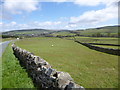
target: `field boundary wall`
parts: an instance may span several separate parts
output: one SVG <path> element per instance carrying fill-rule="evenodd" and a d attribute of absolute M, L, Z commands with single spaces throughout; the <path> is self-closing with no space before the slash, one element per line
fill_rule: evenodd
<path fill-rule="evenodd" d="M 46 61 L 38 56 L 36 56 L 32 53 L 18 47 L 14 44 L 12 46 L 13 52 L 15 56 L 19 61 L 20 65 L 25 68 L 28 73 L 28 75 L 32 78 L 34 85 L 38 88 L 57 88 L 59 90 L 74 90 L 76 88 L 79 90 L 83 90 L 85 89 L 81 86 L 75 83 L 73 79 L 69 74 L 70 73 L 54 70 L 56 69 L 53 69 L 51 65 Z"/>
<path fill-rule="evenodd" d="M 81 44 L 91 49 L 102 52 L 114 55 L 116 55 L 120 56 L 120 50 L 118 49 L 105 48 L 91 45 L 90 43 L 83 43 L 79 41 L 74 41 Z"/>
<path fill-rule="evenodd" d="M 114 44 L 108 44 L 96 43 L 89 43 L 87 44 L 98 45 L 102 45 L 113 46 L 120 46 L 120 45 Z"/>

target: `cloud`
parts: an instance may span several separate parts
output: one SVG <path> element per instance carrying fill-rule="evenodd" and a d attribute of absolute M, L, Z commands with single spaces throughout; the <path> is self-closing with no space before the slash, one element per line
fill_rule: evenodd
<path fill-rule="evenodd" d="M 101 4 L 105 4 L 105 5 L 109 6 L 115 2 L 118 2 L 120 0 L 74 0 L 73 2 L 76 4 L 86 6 L 96 6 Z"/>
<path fill-rule="evenodd" d="M 25 11 L 26 12 L 30 12 L 34 11 L 38 9 L 38 4 L 39 4 L 38 0 L 35 2 L 35 0 L 4 0 L 4 3 L 2 5 L 3 13 L 17 14 L 21 14 Z"/>
<path fill-rule="evenodd" d="M 14 21 L 9 22 L 11 23 L 4 23 L 0 22 L 0 28 L 4 30 L 3 31 L 11 30 L 15 30 L 26 29 L 33 29 L 38 28 L 51 29 L 55 29 L 56 28 L 57 30 L 57 26 L 58 27 L 63 23 L 60 21 L 53 21 L 55 22 L 50 21 L 40 22 L 37 21 L 25 24 L 19 24 Z"/>
<path fill-rule="evenodd" d="M 66 29 L 73 29 L 77 27 L 77 25 L 75 24 L 69 24 L 64 27 Z"/>
<path fill-rule="evenodd" d="M 111 3 L 120 1 L 118 0 L 40 0 L 40 2 L 60 2 L 58 3 L 67 2 L 74 2 L 72 3 L 84 6 L 96 6 L 102 4 L 104 4 L 108 6 L 112 4 Z"/>
<path fill-rule="evenodd" d="M 101 0 L 75 0 L 74 3 L 79 5 L 90 6 L 95 6 L 100 4 L 101 2 Z"/>
<path fill-rule="evenodd" d="M 94 10 L 85 12 L 81 15 L 77 17 L 71 17 L 70 20 L 70 24 L 80 24 L 89 25 L 93 25 L 104 22 L 109 20 L 114 19 L 118 17 L 118 6 L 114 4 L 118 2 L 114 2 L 109 5 L 106 5 L 106 8 L 99 10 Z"/>
<path fill-rule="evenodd" d="M 32 25 L 39 27 L 47 27 L 59 25 L 63 22 L 59 21 L 47 21 L 41 22 L 35 21 L 29 24 Z"/>
<path fill-rule="evenodd" d="M 75 0 L 40 0 L 40 2 L 70 2 Z"/>
<path fill-rule="evenodd" d="M 96 6 L 100 4 L 106 4 L 104 5 L 108 6 L 112 4 L 114 3 L 112 2 L 117 2 L 120 0 L 6 0 L 2 1 L 4 2 L 2 5 L 3 15 L 7 16 L 4 14 L 22 14 L 24 12 L 31 12 L 37 10 L 39 9 L 37 8 L 41 8 L 37 6 L 41 5 L 38 3 L 43 2 L 73 2 L 75 4 L 86 6 Z"/>
<path fill-rule="evenodd" d="M 0 22 L 0 25 L 4 24 L 2 23 L 4 22 Z"/>
<path fill-rule="evenodd" d="M 12 20 L 11 25 L 13 25 L 13 26 L 17 24 L 14 20 L 13 22 Z"/>
<path fill-rule="evenodd" d="M 40 25 L 58 25 L 62 23 L 59 21 L 55 22 L 48 21 L 40 23 Z"/>
<path fill-rule="evenodd" d="M 62 27 L 62 22 L 60 21 L 48 21 L 40 22 L 36 21 L 34 22 L 33 22 L 29 25 L 31 25 L 35 28 L 40 28 L 51 29 L 55 29 L 60 28 L 61 25 Z"/>
<path fill-rule="evenodd" d="M 6 30 L 19 29 L 39 28 L 54 29 L 74 29 L 88 26 L 97 26 L 101 24 L 99 23 L 103 23 L 109 20 L 114 19 L 118 17 L 118 9 L 117 2 L 120 0 L 4 0 L 4 3 L 2 4 L 3 8 L 3 16 L 0 17 L 11 19 L 10 14 L 14 15 L 15 14 L 24 14 L 24 12 L 31 12 L 35 11 L 39 9 L 38 5 L 40 5 L 39 3 L 43 1 L 46 2 L 44 1 L 54 2 L 58 2 L 63 3 L 61 2 L 66 2 L 70 1 L 77 5 L 84 6 L 93 6 L 91 7 L 97 6 L 103 4 L 105 5 L 105 8 L 103 9 L 97 10 L 93 10 L 85 12 L 81 15 L 76 16 L 78 17 L 71 16 L 73 17 L 62 17 L 57 21 L 47 21 L 41 22 L 35 21 L 30 23 L 24 24 L 18 24 L 17 22 L 13 21 L 12 21 L 9 23 L 4 23 L 0 24 L 1 26 L 2 24 L 4 28 L 2 29 Z"/>

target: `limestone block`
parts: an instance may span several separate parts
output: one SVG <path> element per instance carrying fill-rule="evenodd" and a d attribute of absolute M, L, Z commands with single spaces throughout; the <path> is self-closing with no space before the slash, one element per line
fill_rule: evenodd
<path fill-rule="evenodd" d="M 70 75 L 66 72 L 59 72 L 58 75 L 58 86 L 59 88 L 63 88 L 67 86 L 65 85 L 68 85 L 70 81 L 74 81 L 73 80 Z"/>
<path fill-rule="evenodd" d="M 45 73 L 45 74 L 49 76 L 53 76 L 56 72 L 56 70 L 51 68 L 48 68 Z"/>

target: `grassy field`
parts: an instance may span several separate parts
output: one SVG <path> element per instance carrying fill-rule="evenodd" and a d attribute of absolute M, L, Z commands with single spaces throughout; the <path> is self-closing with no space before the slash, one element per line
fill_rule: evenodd
<path fill-rule="evenodd" d="M 9 45 L 6 49 L 2 57 L 3 57 L 2 60 L 2 88 L 34 88 L 34 86 L 31 80 L 28 76 L 25 70 L 23 69 L 22 68 L 19 63 L 19 62 L 15 57 L 13 54 L 13 52 L 11 48 L 11 44 L 9 44 Z"/>
<path fill-rule="evenodd" d="M 91 36 L 93 35 L 91 34 L 95 34 L 99 33 L 103 35 L 108 35 L 109 32 L 110 36 L 116 35 L 117 37 L 118 33 L 118 26 L 105 26 L 107 27 L 96 28 L 92 28 L 84 30 L 77 30 L 78 33 L 80 33 L 80 35 Z"/>
<path fill-rule="evenodd" d="M 106 48 L 118 49 L 120 49 L 120 47 L 118 46 L 113 46 L 101 45 L 93 45 L 96 46 Z"/>
<path fill-rule="evenodd" d="M 119 38 L 115 38 L 107 37 L 78 37 L 78 36 L 74 38 L 79 41 L 81 42 L 88 43 L 96 43 L 109 44 L 114 44 L 118 45 L 119 43 L 118 42 Z M 74 39 L 73 37 L 69 37 L 71 38 L 67 37 L 67 39 Z"/>
<path fill-rule="evenodd" d="M 43 37 L 45 38 L 40 37 L 42 38 L 29 38 L 21 40 L 16 42 L 16 46 L 17 45 L 22 48 L 34 53 L 34 54 L 39 56 L 49 62 L 53 67 L 55 69 L 62 71 L 68 72 L 72 77 L 75 81 L 77 83 L 85 87 L 86 88 L 114 88 L 118 87 L 118 56 L 108 54 L 100 52 L 93 50 L 90 49 L 71 40 L 62 39 L 56 38 L 49 38 Z M 8 57 L 7 57 L 8 55 L 5 56 L 3 60 L 7 60 L 6 59 L 11 57 L 15 60 L 15 58 L 11 55 Z M 8 60 L 3 64 L 7 64 L 3 66 L 9 66 L 7 62 L 8 62 Z M 10 63 L 17 62 L 18 61 L 13 61 L 13 62 Z M 2 81 L 6 81 L 5 79 Z M 20 78 L 20 77 L 21 76 L 17 77 Z M 11 60 L 13 59 L 8 59 Z M 13 69 L 12 72 L 14 71 Z M 18 63 L 17 64 L 18 66 Z M 10 65 L 11 67 L 11 64 Z M 13 68 L 14 70 L 14 67 Z"/>
<path fill-rule="evenodd" d="M 13 34 L 11 35 L 20 34 L 37 34 L 46 33 L 53 32 L 53 30 L 49 30 L 41 29 L 29 29 L 27 30 L 17 30 L 5 32 L 2 34 Z"/>
<path fill-rule="evenodd" d="M 50 35 L 56 36 L 59 35 L 63 36 L 72 35 L 76 35 L 73 33 L 69 33 L 71 32 L 62 31 L 64 32 L 55 32 Z"/>
<path fill-rule="evenodd" d="M 5 32 L 1 33 L 4 35 L 11 35 L 26 34 L 37 34 L 48 33 L 52 33 L 50 35 L 56 36 L 57 35 L 61 35 L 63 36 L 66 35 L 64 36 L 69 35 L 75 35 L 74 31 L 75 32 L 78 32 L 76 33 L 81 35 L 88 36 L 92 36 L 98 34 L 98 33 L 103 36 L 118 36 L 118 27 L 120 27 L 120 26 L 107 26 L 103 27 L 95 28 L 91 28 L 84 30 L 85 29 L 78 30 L 80 29 L 76 30 L 52 30 L 48 29 L 50 30 L 44 29 L 31 29 L 21 30 L 17 30 Z M 71 31 L 74 33 L 69 32 Z"/>
<path fill-rule="evenodd" d="M 2 58 L 0 56 L 0 90 L 2 87 Z M 0 44 L 2 42 L 2 38 L 0 33 Z M 2 48 L 1 46 L 0 49 L 0 53 L 2 49 Z"/>
<path fill-rule="evenodd" d="M 119 38 L 103 37 L 87 37 L 79 36 L 74 37 L 76 38 L 70 37 L 66 37 L 66 39 L 71 39 L 79 41 L 85 43 L 94 43 L 107 44 L 114 44 L 119 45 L 119 44 L 118 40 L 119 42 Z M 120 49 L 120 47 L 119 46 L 115 46 L 101 45 L 93 45 L 96 46 L 106 48 Z"/>
<path fill-rule="evenodd" d="M 2 42 L 12 40 L 17 39 L 15 38 L 2 38 Z"/>

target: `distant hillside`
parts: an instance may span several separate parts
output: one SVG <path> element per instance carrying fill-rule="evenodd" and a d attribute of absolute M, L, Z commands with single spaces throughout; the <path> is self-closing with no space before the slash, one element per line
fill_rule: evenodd
<path fill-rule="evenodd" d="M 100 34 L 104 36 L 107 35 L 113 36 L 117 36 L 118 34 L 118 27 L 120 28 L 120 26 L 111 26 L 108 26 L 104 27 L 94 28 L 83 30 L 76 30 L 76 33 L 77 31 L 80 35 L 89 36 L 94 36 L 96 34 Z"/>
<path fill-rule="evenodd" d="M 30 29 L 26 30 L 28 29 L 22 30 L 17 30 L 5 32 L 2 33 L 2 35 L 7 35 L 14 36 L 18 35 L 16 36 L 42 36 L 40 35 L 45 36 L 43 35 L 52 36 L 100 36 L 101 38 L 101 36 L 105 37 L 103 36 L 114 37 L 118 37 L 118 27 L 120 27 L 120 26 L 107 26 L 105 27 L 91 28 L 90 29 L 82 30 L 54 30 L 40 29 Z"/>
<path fill-rule="evenodd" d="M 40 29 L 26 29 L 24 30 L 17 30 L 5 32 L 1 33 L 3 34 L 7 34 L 12 35 L 15 34 L 13 35 L 18 34 L 37 34 L 46 33 L 53 32 L 53 30 Z"/>

